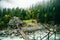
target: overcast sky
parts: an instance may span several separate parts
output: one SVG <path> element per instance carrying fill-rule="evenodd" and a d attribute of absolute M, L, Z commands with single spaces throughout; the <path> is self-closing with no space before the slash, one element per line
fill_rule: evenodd
<path fill-rule="evenodd" d="M 17 8 L 15 7 L 24 8 L 28 8 L 33 5 L 37 3 L 38 2 L 42 3 L 44 1 L 42 0 L 0 0 L 0 8 Z M 48 0 L 46 0 L 46 1 L 47 1 Z"/>

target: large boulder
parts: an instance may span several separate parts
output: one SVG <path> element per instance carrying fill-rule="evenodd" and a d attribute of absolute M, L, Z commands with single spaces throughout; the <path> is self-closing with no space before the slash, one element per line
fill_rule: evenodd
<path fill-rule="evenodd" d="M 14 18 L 10 19 L 9 23 L 8 23 L 11 28 L 16 28 L 17 27 L 17 23 L 18 25 L 23 23 L 22 20 L 21 20 L 17 17 L 12 17 Z"/>

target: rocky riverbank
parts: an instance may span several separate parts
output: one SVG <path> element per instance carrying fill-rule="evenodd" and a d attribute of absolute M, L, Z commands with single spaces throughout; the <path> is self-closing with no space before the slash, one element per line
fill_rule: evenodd
<path fill-rule="evenodd" d="M 20 36 L 20 34 L 18 30 L 19 29 L 14 29 L 16 30 L 6 30 L 0 31 L 0 36 L 4 37 L 13 36 Z"/>

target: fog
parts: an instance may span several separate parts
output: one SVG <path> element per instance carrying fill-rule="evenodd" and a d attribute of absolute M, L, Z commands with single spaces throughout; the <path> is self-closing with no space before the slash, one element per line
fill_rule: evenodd
<path fill-rule="evenodd" d="M 39 2 L 42 3 L 43 3 L 43 0 L 0 0 L 0 8 L 17 8 L 15 7 L 24 8 L 28 8 L 33 5 Z M 46 2 L 49 0 L 44 0 Z"/>

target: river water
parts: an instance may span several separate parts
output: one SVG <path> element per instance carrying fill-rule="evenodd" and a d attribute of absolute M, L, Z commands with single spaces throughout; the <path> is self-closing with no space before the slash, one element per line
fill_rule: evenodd
<path fill-rule="evenodd" d="M 28 34 L 27 36 L 31 39 L 29 40 L 33 40 L 33 38 L 37 40 L 41 40 L 41 38 L 45 36 L 47 33 L 42 32 L 38 31 L 37 32 Z M 24 40 L 22 37 L 18 36 L 10 36 L 4 37 L 0 36 L 0 40 Z M 53 35 L 49 37 L 49 40 L 55 40 L 54 38 L 55 36 L 53 33 Z M 56 34 L 56 40 L 58 40 L 60 40 L 60 34 Z M 47 35 L 43 40 L 48 40 L 48 37 Z"/>

